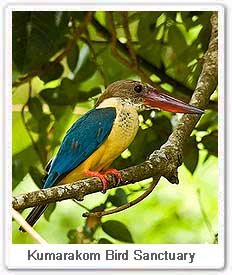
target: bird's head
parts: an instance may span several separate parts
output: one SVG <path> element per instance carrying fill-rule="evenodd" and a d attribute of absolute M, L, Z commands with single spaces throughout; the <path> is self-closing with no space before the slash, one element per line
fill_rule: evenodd
<path fill-rule="evenodd" d="M 180 113 L 202 114 L 204 111 L 200 109 L 186 103 L 162 92 L 148 84 L 144 84 L 138 81 L 128 80 L 121 80 L 113 83 L 109 85 L 103 94 L 101 95 L 96 104 L 97 107 L 100 104 L 105 100 L 109 98 L 117 98 L 126 104 L 129 104 L 137 109 L 137 111 L 141 111 L 147 109 L 160 109 L 171 112 Z"/>

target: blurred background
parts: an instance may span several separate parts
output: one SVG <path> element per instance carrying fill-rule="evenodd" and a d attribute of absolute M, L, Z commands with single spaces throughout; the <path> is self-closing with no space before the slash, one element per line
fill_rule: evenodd
<path fill-rule="evenodd" d="M 42 179 L 45 174 L 46 163 L 54 156 L 66 132 L 74 121 L 94 106 L 96 99 L 106 86 L 116 80 L 127 79 L 141 80 L 163 88 L 167 92 L 185 101 L 189 101 L 195 87 L 202 68 L 202 58 L 208 46 L 211 28 L 210 23 L 211 12 L 203 12 L 197 11 L 173 12 L 106 12 L 102 11 L 92 12 L 74 11 L 44 12 L 14 11 L 12 21 L 13 25 L 12 44 L 13 48 L 12 89 L 12 131 L 13 139 L 12 149 L 13 195 L 29 192 L 42 188 Z M 195 128 L 184 149 L 184 164 L 178 169 L 180 185 L 172 185 L 163 177 L 150 196 L 138 204 L 122 212 L 98 219 L 81 217 L 84 212 L 110 209 L 121 205 L 141 195 L 149 186 L 151 179 L 109 191 L 104 195 L 100 193 L 86 196 L 82 203 L 69 200 L 50 205 L 34 228 L 49 243 L 191 243 L 217 243 L 218 219 L 218 133 L 217 102 L 218 94 L 216 90 L 205 113 Z M 142 162 L 165 142 L 181 116 L 157 110 L 140 113 L 140 128 L 137 136 L 131 146 L 111 165 L 119 170 Z M 35 243 L 28 234 L 18 231 L 18 224 L 13 220 L 12 243 Z M 31 210 L 22 211 L 24 217 Z"/>

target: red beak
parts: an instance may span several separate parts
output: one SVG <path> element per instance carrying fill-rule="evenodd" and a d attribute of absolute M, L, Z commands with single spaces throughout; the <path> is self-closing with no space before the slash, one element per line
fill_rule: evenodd
<path fill-rule="evenodd" d="M 144 94 L 144 105 L 148 107 L 158 108 L 163 110 L 166 111 L 178 113 L 198 114 L 202 114 L 205 112 L 204 111 L 200 109 L 186 103 L 182 101 L 164 93 L 158 92 L 157 89 L 153 88 L 145 93 Z"/>

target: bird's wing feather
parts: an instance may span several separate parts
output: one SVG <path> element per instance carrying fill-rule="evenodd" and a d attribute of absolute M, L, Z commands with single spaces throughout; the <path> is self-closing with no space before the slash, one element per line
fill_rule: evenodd
<path fill-rule="evenodd" d="M 56 156 L 52 162 L 50 168 L 48 172 L 48 176 L 46 180 L 43 188 L 47 188 L 53 186 L 69 173 L 71 171 L 79 165 L 91 155 L 106 139 L 109 135 L 111 131 L 116 115 L 116 109 L 113 107 L 104 108 L 94 109 L 90 111 L 83 116 L 73 124 L 71 128 L 67 131 L 59 150 Z"/>

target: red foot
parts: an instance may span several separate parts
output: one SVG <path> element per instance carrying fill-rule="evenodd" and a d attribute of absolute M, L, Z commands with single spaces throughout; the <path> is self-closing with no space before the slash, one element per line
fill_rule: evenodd
<path fill-rule="evenodd" d="M 85 172 L 86 175 L 92 177 L 97 177 L 101 180 L 102 184 L 102 193 L 106 193 L 106 192 L 108 185 L 108 180 L 106 175 L 104 175 L 104 173 L 97 172 L 91 171 L 90 172 L 89 170 Z"/>
<path fill-rule="evenodd" d="M 122 180 L 122 177 L 120 172 L 116 169 L 112 168 L 102 172 L 98 172 L 92 171 L 89 170 L 85 172 L 86 175 L 92 177 L 97 177 L 101 180 L 102 184 L 102 193 L 106 193 L 106 192 L 108 185 L 108 179 L 106 175 L 108 174 L 112 174 L 115 175 L 118 181 L 118 185 Z"/>
<path fill-rule="evenodd" d="M 105 171 L 104 170 L 104 174 L 111 174 L 115 175 L 118 181 L 117 183 L 119 184 L 122 180 L 122 178 L 121 173 L 116 169 L 113 168 L 109 169 Z"/>

